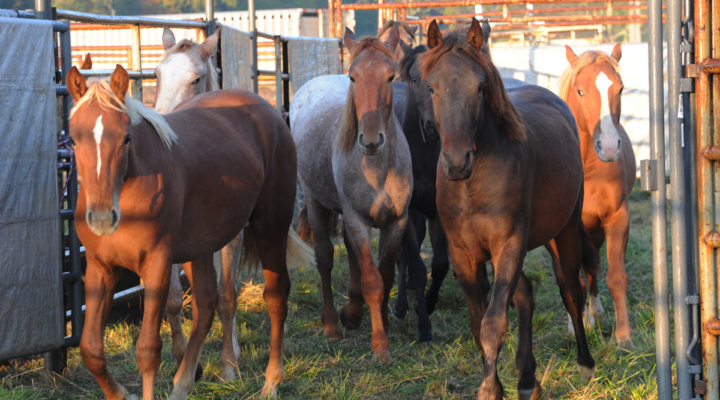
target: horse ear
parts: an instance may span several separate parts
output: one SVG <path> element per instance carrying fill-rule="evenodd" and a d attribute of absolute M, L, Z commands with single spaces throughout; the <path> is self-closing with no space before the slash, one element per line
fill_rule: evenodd
<path fill-rule="evenodd" d="M 427 45 L 429 49 L 432 49 L 439 46 L 443 44 L 442 35 L 434 18 L 428 27 L 427 36 Z"/>
<path fill-rule="evenodd" d="M 414 25 L 408 28 L 411 33 L 411 35 L 414 39 L 417 33 L 418 27 L 419 29 L 418 25 Z"/>
<path fill-rule="evenodd" d="M 399 31 L 397 26 L 396 26 L 391 29 L 387 39 L 385 40 L 384 44 L 389 48 L 392 53 L 394 53 L 398 43 L 400 39 Z"/>
<path fill-rule="evenodd" d="M 566 57 L 571 66 L 575 66 L 574 65 L 577 61 L 577 56 L 571 48 L 567 45 L 565 45 L 566 51 Z"/>
<path fill-rule="evenodd" d="M 120 65 L 116 63 L 116 68 L 113 73 L 111 77 L 111 88 L 114 94 L 124 103 L 126 94 L 129 86 L 129 77 L 127 71 Z"/>
<path fill-rule="evenodd" d="M 487 46 L 488 42 L 491 32 L 491 27 L 489 23 L 489 20 L 487 18 L 483 21 L 482 25 L 483 41 Z"/>
<path fill-rule="evenodd" d="M 621 45 L 623 43 L 617 43 L 614 47 L 612 51 L 611 55 L 616 61 L 620 61 L 620 60 L 622 56 L 622 52 Z"/>
<path fill-rule="evenodd" d="M 400 45 L 404 57 L 408 55 L 412 50 L 412 47 L 404 42 L 403 40 L 400 40 L 398 44 Z"/>
<path fill-rule="evenodd" d="M 471 45 L 477 49 L 479 49 L 483 46 L 484 42 L 483 33 L 482 29 L 477 19 L 473 18 L 471 24 L 470 28 L 467 35 L 467 40 Z"/>
<path fill-rule="evenodd" d="M 353 31 L 346 27 L 346 29 L 343 38 L 343 42 L 350 52 L 352 52 L 352 50 L 355 46 L 357 41 Z"/>
<path fill-rule="evenodd" d="M 220 30 L 218 29 L 203 42 L 199 47 L 199 51 L 202 59 L 205 60 L 209 59 L 215 52 L 219 37 Z"/>
<path fill-rule="evenodd" d="M 75 103 L 77 103 L 85 94 L 87 90 L 85 79 L 80 73 L 77 67 L 73 66 L 66 76 L 65 81 L 67 88 Z"/>
<path fill-rule="evenodd" d="M 163 30 L 162 41 L 164 50 L 167 50 L 171 48 L 175 45 L 176 41 L 175 37 L 172 31 L 166 26 L 165 26 Z"/>
<path fill-rule="evenodd" d="M 91 70 L 92 68 L 92 63 L 91 54 L 88 52 L 82 62 L 80 69 L 87 70 Z"/>

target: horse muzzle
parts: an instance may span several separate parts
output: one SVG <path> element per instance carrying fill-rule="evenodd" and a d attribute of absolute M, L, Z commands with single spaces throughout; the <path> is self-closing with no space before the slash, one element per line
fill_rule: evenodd
<path fill-rule="evenodd" d="M 604 162 L 614 162 L 619 158 L 621 150 L 622 140 L 620 138 L 609 140 L 595 140 L 595 150 L 600 160 Z"/>
<path fill-rule="evenodd" d="M 446 176 L 449 180 L 464 180 L 469 178 L 472 173 L 472 167 L 474 159 L 474 153 L 470 150 L 464 151 L 455 151 L 443 150 L 441 154 L 440 161 L 441 165 Z"/>
<path fill-rule="evenodd" d="M 375 140 L 368 140 L 366 136 L 362 133 L 360 133 L 358 139 L 358 143 L 363 153 L 368 156 L 375 156 L 380 155 L 384 146 L 386 142 L 385 138 L 385 134 L 383 132 L 379 132 Z"/>
<path fill-rule="evenodd" d="M 120 213 L 115 207 L 105 210 L 92 209 L 88 208 L 86 212 L 86 223 L 92 232 L 99 236 L 108 235 L 114 233 L 117 229 L 119 225 Z"/>

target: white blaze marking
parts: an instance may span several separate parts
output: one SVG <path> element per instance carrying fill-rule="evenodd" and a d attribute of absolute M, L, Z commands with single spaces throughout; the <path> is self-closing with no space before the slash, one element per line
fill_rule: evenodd
<path fill-rule="evenodd" d="M 100 145 L 104 131 L 104 127 L 102 123 L 102 114 L 97 120 L 95 126 L 93 130 L 94 136 L 96 142 L 97 150 L 97 170 L 98 180 L 100 175 L 101 163 L 101 154 Z"/>
<path fill-rule="evenodd" d="M 596 87 L 600 93 L 601 101 L 600 117 L 601 131 L 601 135 L 609 134 L 613 136 L 612 140 L 617 140 L 613 137 L 617 136 L 617 132 L 612 120 L 612 116 L 609 107 L 608 90 L 613 83 L 603 71 L 597 76 L 596 83 Z M 600 139 L 605 143 L 605 136 Z"/>
<path fill-rule="evenodd" d="M 162 75 L 162 84 L 160 88 L 161 92 L 156 95 L 157 100 L 156 111 L 163 113 L 167 113 L 173 110 L 178 104 L 187 99 L 182 97 L 183 93 L 195 78 L 198 71 L 193 62 L 187 54 L 183 53 L 176 53 L 164 60 L 158 67 Z M 191 89 L 189 93 L 193 93 Z"/>

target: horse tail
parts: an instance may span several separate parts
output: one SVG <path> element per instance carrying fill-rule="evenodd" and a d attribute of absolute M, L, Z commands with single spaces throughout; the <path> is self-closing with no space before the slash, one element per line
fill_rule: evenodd
<path fill-rule="evenodd" d="M 311 229 L 308 215 L 307 206 L 303 204 L 300 214 L 298 218 L 298 225 L 297 232 L 301 240 L 307 243 L 313 243 L 314 241 L 313 235 Z"/>
<path fill-rule="evenodd" d="M 299 238 L 301 237 L 291 228 L 288 230 L 286 257 L 287 270 L 291 270 L 303 265 L 308 266 L 315 265 L 315 257 L 313 249 Z M 254 274 L 261 266 L 260 256 L 255 238 L 252 229 L 245 229 L 243 232 L 242 248 L 240 260 L 240 270 L 245 273 Z"/>
<path fill-rule="evenodd" d="M 596 278 L 599 267 L 599 254 L 595 247 L 591 241 L 589 236 L 584 226 L 581 226 L 581 233 L 582 255 L 581 261 L 582 263 L 582 268 L 586 274 L 592 276 Z"/>

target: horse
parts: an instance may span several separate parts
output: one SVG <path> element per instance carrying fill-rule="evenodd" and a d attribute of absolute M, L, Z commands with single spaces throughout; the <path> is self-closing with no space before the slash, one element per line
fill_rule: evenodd
<path fill-rule="evenodd" d="M 395 67 L 392 56 L 399 39 L 398 29 L 394 28 L 385 42 L 368 37 L 357 40 L 352 31 L 346 28 L 344 42 L 350 52 L 349 75 L 330 75 L 318 77 L 305 84 L 296 94 L 290 108 L 292 131 L 298 150 L 298 168 L 305 201 L 300 217 L 301 236 L 307 237 L 307 226 L 313 234 L 317 266 L 322 280 L 323 304 L 322 318 L 325 336 L 335 340 L 343 338 L 337 328 L 338 314 L 334 306 L 331 279 L 333 264 L 333 246 L 328 233 L 333 212 L 344 214 L 344 242 L 347 247 L 350 273 L 349 300 L 340 313 L 343 326 L 355 330 L 363 318 L 363 299 L 370 309 L 373 334 L 371 344 L 375 359 L 381 362 L 391 362 L 390 347 L 386 332 L 389 328 L 388 301 L 395 274 L 395 258 L 407 221 L 407 209 L 412 191 L 412 169 L 409 148 L 393 110 L 393 82 Z M 379 269 L 375 265 L 371 249 L 371 227 L 380 228 L 379 255 Z"/>
<path fill-rule="evenodd" d="M 388 20 L 378 29 L 377 38 L 383 41 L 387 40 L 393 29 L 398 29 L 400 36 L 400 42 L 406 43 L 412 46 L 415 41 L 416 34 L 418 29 L 417 25 L 412 26 L 403 21 Z M 402 48 L 398 46 L 394 51 L 393 58 L 398 66 L 404 55 Z"/>
<path fill-rule="evenodd" d="M 195 95 L 220 89 L 219 77 L 216 69 L 212 63 L 212 56 L 216 49 L 219 31 L 218 29 L 201 44 L 184 39 L 176 43 L 174 33 L 165 26 L 162 38 L 165 52 L 155 71 L 157 78 L 155 110 L 164 115 L 171 111 L 177 106 Z M 242 233 L 221 249 L 220 260 L 214 260 L 220 294 L 217 312 L 222 325 L 223 339 L 223 348 L 221 356 L 221 378 L 227 382 L 235 379 L 235 366 L 241 352 L 237 340 L 236 312 L 237 308 L 238 282 L 235 269 L 238 263 L 241 250 Z M 183 296 L 180 278 L 181 264 L 173 264 L 170 289 L 166 306 L 166 315 L 170 325 L 173 346 L 172 353 L 179 367 L 187 345 L 182 328 L 182 316 Z M 197 375 L 203 374 L 200 367 Z"/>
<path fill-rule="evenodd" d="M 589 262 L 596 254 L 582 225 L 583 176 L 577 127 L 570 109 L 561 99 L 545 89 L 532 85 L 527 85 L 506 91 L 499 73 L 486 52 L 482 51 L 484 39 L 481 25 L 473 18 L 470 30 L 452 32 L 443 38 L 435 20 L 431 22 L 427 34 L 429 51 L 420 55 L 421 70 L 432 97 L 435 123 L 442 145 L 437 171 L 437 204 L 439 216 L 448 239 L 449 251 L 458 280 L 465 293 L 471 317 L 471 331 L 483 358 L 484 372 L 477 399 L 502 399 L 503 389 L 498 376 L 497 361 L 508 330 L 507 309 L 511 302 L 517 310 L 519 322 L 519 343 L 516 362 L 519 371 L 518 391 L 520 399 L 540 399 L 542 392 L 535 375 L 536 366 L 532 346 L 532 316 L 534 308 L 532 283 L 521 271 L 526 252 L 547 243 L 559 260 L 553 263 L 556 279 L 566 308 L 572 317 L 576 335 L 581 378 L 586 381 L 592 379 L 595 363 L 587 344 L 580 305 L 585 301 L 579 275 L 582 262 Z M 485 263 L 491 260 L 495 271 L 494 291 L 488 305 Z"/>
<path fill-rule="evenodd" d="M 432 100 L 417 63 L 417 57 L 428 49 L 424 45 L 412 48 L 401 40 L 399 44 L 404 55 L 398 66 L 398 80 L 407 84 L 407 92 L 402 122 L 402 128 L 409 145 L 412 160 L 413 176 L 413 192 L 409 208 L 409 217 L 397 261 L 398 267 L 398 292 L 395 308 L 397 317 L 403 319 L 409 309 L 406 292 L 408 283 L 415 291 L 418 317 L 419 342 L 434 340 L 429 316 L 435 309 L 438 300 L 440 287 L 449 269 L 449 262 L 447 250 L 447 240 L 437 214 L 436 199 L 436 168 L 440 151 L 440 139 L 434 124 Z M 427 276 L 424 262 L 420 257 L 420 247 L 425 235 L 425 218 L 418 218 L 419 215 L 425 216 L 429 224 L 433 255 L 431 267 L 432 283 L 426 294 Z M 405 278 L 409 266 L 409 281 Z"/>
<path fill-rule="evenodd" d="M 261 262 L 265 279 L 264 295 L 271 321 L 270 357 L 263 394 L 275 396 L 284 376 L 282 360 L 285 321 L 290 283 L 287 265 L 310 262 L 313 253 L 290 228 L 296 184 L 296 156 L 294 143 L 284 120 L 266 101 L 248 91 L 232 90 L 203 94 L 190 99 L 175 112 L 164 117 L 128 96 L 129 77 L 126 70 L 118 64 L 110 79 L 92 82 L 89 88 L 76 67 L 68 72 L 66 84 L 75 104 L 70 116 L 70 140 L 75 152 L 80 189 L 74 219 L 78 236 L 86 248 L 87 267 L 85 277 L 86 317 L 80 345 L 81 357 L 108 399 L 135 398 L 109 374 L 103 348 L 103 333 L 112 303 L 113 289 L 123 267 L 141 275 L 145 285 L 143 325 L 136 345 L 136 356 L 143 380 L 143 399 L 154 399 L 154 379 L 161 361 L 160 323 L 170 284 L 171 263 L 182 263 L 192 290 L 193 329 L 169 399 L 185 399 L 192 389 L 203 342 L 211 326 L 218 300 L 213 254 L 244 230 L 242 264 L 244 268 L 251 268 Z"/>
<path fill-rule="evenodd" d="M 625 263 L 629 232 L 629 195 L 635 183 L 636 173 L 635 157 L 630 140 L 620 121 L 623 84 L 618 65 L 622 55 L 621 43 L 614 45 L 611 55 L 598 51 L 587 51 L 578 56 L 566 45 L 566 57 L 570 65 L 561 77 L 559 95 L 567 103 L 574 115 L 580 135 L 580 145 L 584 174 L 585 198 L 582 214 L 583 223 L 590 236 L 595 249 L 599 251 L 607 237 L 607 250 L 608 268 L 606 280 L 615 305 L 616 317 L 616 338 L 620 346 L 630 350 L 634 349 L 626 306 L 627 282 Z M 598 294 L 597 276 L 593 273 L 598 267 L 586 272 L 590 294 L 590 314 L 597 318 L 605 312 Z"/>

